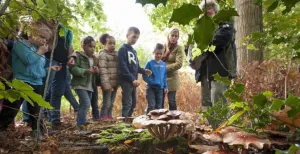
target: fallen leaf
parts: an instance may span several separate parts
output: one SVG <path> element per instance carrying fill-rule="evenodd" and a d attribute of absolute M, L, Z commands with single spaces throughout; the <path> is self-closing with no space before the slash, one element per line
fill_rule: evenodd
<path fill-rule="evenodd" d="M 132 140 L 128 140 L 124 141 L 124 144 L 128 144 L 132 143 Z"/>
<path fill-rule="evenodd" d="M 165 151 L 169 152 L 167 153 L 171 153 L 175 150 L 173 148 L 169 148 Z"/>

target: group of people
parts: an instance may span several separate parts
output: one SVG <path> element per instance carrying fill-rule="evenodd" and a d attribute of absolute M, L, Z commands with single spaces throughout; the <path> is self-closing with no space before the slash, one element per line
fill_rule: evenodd
<path fill-rule="evenodd" d="M 185 49 L 177 43 L 181 33 L 177 27 L 170 30 L 165 44 L 157 43 L 153 51 L 153 59 L 148 61 L 145 67 L 140 66 L 137 53 L 133 46 L 137 41 L 140 35 L 139 29 L 135 27 L 130 27 L 127 32 L 127 41 L 116 52 L 116 41 L 114 37 L 108 34 L 102 34 L 99 40 L 104 46 L 104 49 L 100 51 L 98 55 L 95 55 L 96 43 L 95 39 L 90 36 L 84 38 L 81 43 L 82 51 L 74 51 L 72 47 L 72 42 L 73 36 L 72 31 L 67 29 L 59 24 L 57 32 L 64 30 L 64 36 L 58 35 L 57 41 L 57 45 L 52 45 L 53 39 L 53 29 L 57 23 L 51 21 L 46 21 L 42 22 L 34 22 L 30 27 L 34 28 L 34 33 L 28 33 L 28 39 L 17 39 L 14 43 L 12 49 L 12 69 L 13 77 L 30 85 L 36 93 L 43 95 L 44 90 L 46 83 L 46 76 L 49 69 L 51 69 L 46 98 L 54 109 L 45 112 L 53 128 L 59 127 L 61 123 L 60 115 L 61 97 L 71 92 L 70 86 L 74 89 L 79 98 L 79 104 L 70 95 L 70 99 L 76 102 L 72 105 L 77 114 L 77 126 L 80 128 L 87 123 L 87 116 L 90 106 L 93 108 L 92 113 L 94 119 L 111 119 L 113 107 L 119 86 L 122 91 L 122 117 L 131 117 L 136 106 L 136 89 L 140 84 L 138 80 L 138 73 L 142 74 L 143 79 L 147 84 L 146 94 L 147 104 L 146 114 L 152 110 L 164 108 L 164 98 L 167 96 L 170 110 L 177 110 L 176 99 L 176 92 L 180 87 L 180 79 L 178 70 L 182 67 L 185 54 Z M 232 78 L 235 77 L 236 57 L 234 41 L 234 29 L 232 24 L 224 22 L 220 24 L 211 43 L 216 47 L 214 52 L 208 52 L 200 67 L 195 69 L 195 74 L 196 80 L 201 82 L 202 96 L 202 104 L 203 108 L 215 105 L 218 100 L 222 99 L 226 102 L 223 93 L 227 87 L 221 83 L 214 81 L 212 75 L 218 73 L 224 77 Z M 0 131 L 5 130 L 9 124 L 13 121 L 19 109 L 23 102 L 23 98 L 13 103 L 6 101 L 3 102 L 4 106 L 0 114 Z M 37 121 L 40 108 L 37 104 L 33 105 L 27 104 L 28 113 L 31 121 L 32 133 L 33 136 L 43 134 L 43 121 Z M 207 14 L 212 17 L 219 11 L 219 5 L 213 0 L 206 0 L 206 6 L 202 1 L 200 6 L 203 11 L 206 9 Z M 100 114 L 98 110 L 98 86 L 102 89 L 102 106 Z M 54 46 L 53 60 L 51 66 L 49 66 L 49 59 L 51 54 L 52 46 Z M 41 132 L 37 131 L 37 123 L 41 122 Z M 197 61 L 197 58 L 189 61 L 191 65 Z M 218 123 L 210 123 L 215 127 Z"/>

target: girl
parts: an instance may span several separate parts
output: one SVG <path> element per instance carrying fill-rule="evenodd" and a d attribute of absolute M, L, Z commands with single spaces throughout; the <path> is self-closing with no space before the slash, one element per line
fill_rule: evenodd
<path fill-rule="evenodd" d="M 179 33 L 179 29 L 177 28 L 172 28 L 169 33 L 167 38 L 167 42 L 165 45 L 165 52 L 163 56 L 162 60 L 167 63 L 167 81 L 169 93 L 168 91 L 169 110 L 177 110 L 176 99 L 176 91 L 179 90 L 180 86 L 180 79 L 178 71 L 182 66 L 183 63 L 184 51 L 182 46 L 178 45 Z"/>
<path fill-rule="evenodd" d="M 69 68 L 70 72 L 73 76 L 72 81 L 71 79 L 71 84 L 74 88 L 79 98 L 79 109 L 77 115 L 77 124 L 78 128 L 82 128 L 82 125 L 86 124 L 86 119 L 87 113 L 91 105 L 91 100 L 93 91 L 93 87 L 95 84 L 95 76 L 99 71 L 96 61 L 97 61 L 96 57 L 93 55 L 95 50 L 96 44 L 96 43 L 93 37 L 89 36 L 82 41 L 82 47 L 83 51 L 77 51 L 76 53 L 75 64 Z"/>
<path fill-rule="evenodd" d="M 103 101 L 101 110 L 100 115 L 100 119 L 112 119 L 112 113 L 113 105 L 115 101 L 118 85 L 118 60 L 117 55 L 115 49 L 115 41 L 114 37 L 107 34 L 103 34 L 100 38 L 100 42 L 104 45 L 105 45 L 105 49 L 100 52 L 99 57 L 100 79 L 101 77 L 101 87 L 103 91 Z"/>

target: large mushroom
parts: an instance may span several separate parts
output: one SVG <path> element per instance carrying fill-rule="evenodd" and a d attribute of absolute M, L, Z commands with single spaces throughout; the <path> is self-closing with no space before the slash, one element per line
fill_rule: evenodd
<path fill-rule="evenodd" d="M 148 116 L 146 115 L 143 115 L 136 117 L 133 121 L 132 123 L 133 127 L 137 129 L 141 129 L 146 128 L 146 124 L 147 125 L 149 120 L 150 120 Z"/>
<path fill-rule="evenodd" d="M 148 113 L 147 115 L 150 116 L 150 119 L 157 119 L 162 115 L 166 114 L 166 113 L 170 111 L 167 109 L 156 109 L 158 110 L 153 110 Z"/>
<path fill-rule="evenodd" d="M 165 133 L 167 129 L 168 125 L 166 121 L 160 120 L 150 120 L 146 122 L 145 125 L 148 130 L 152 135 L 153 136 L 159 139 L 160 140 L 164 140 L 165 138 Z"/>

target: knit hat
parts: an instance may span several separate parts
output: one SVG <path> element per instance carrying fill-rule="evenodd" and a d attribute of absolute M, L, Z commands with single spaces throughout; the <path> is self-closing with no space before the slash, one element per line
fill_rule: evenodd
<path fill-rule="evenodd" d="M 213 7 L 215 12 L 217 13 L 218 12 L 220 8 L 218 3 L 214 0 L 206 0 L 202 0 L 199 6 L 200 6 L 200 8 L 202 11 L 205 10 L 205 1 L 206 1 L 206 3 L 207 7 L 212 6 Z"/>

